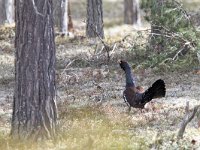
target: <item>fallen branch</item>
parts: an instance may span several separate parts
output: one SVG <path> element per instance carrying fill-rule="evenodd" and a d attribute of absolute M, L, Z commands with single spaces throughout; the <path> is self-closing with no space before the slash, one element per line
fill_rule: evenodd
<path fill-rule="evenodd" d="M 76 61 L 76 59 L 72 60 L 65 66 L 65 67 L 61 73 L 61 75 L 65 72 L 72 63 Z"/>
<path fill-rule="evenodd" d="M 185 115 L 181 124 L 181 126 L 178 132 L 177 138 L 179 139 L 183 138 L 183 135 L 185 131 L 186 127 L 189 122 L 191 122 L 191 121 L 194 117 L 197 112 L 198 108 L 200 107 L 200 105 L 195 106 L 193 109 L 192 113 L 189 112 L 189 102 L 187 101 L 185 109 Z"/>

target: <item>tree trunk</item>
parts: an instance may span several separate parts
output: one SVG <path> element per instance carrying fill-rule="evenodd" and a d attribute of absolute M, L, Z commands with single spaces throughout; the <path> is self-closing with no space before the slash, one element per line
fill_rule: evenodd
<path fill-rule="evenodd" d="M 14 23 L 14 0 L 6 0 L 5 2 L 6 16 L 6 22 L 10 24 L 13 23 Z"/>
<path fill-rule="evenodd" d="M 102 4 L 102 0 L 87 0 L 87 18 L 86 33 L 87 37 L 91 38 L 99 36 L 102 38 L 104 38 L 103 21 L 103 15 Z"/>
<path fill-rule="evenodd" d="M 67 34 L 69 33 L 67 32 L 73 32 L 73 26 L 71 14 L 70 5 L 69 0 L 61 0 L 61 10 L 60 8 L 61 13 L 59 14 L 61 14 L 60 19 L 60 31 L 61 33 L 66 35 Z"/>
<path fill-rule="evenodd" d="M 68 32 L 68 21 L 69 23 L 68 19 L 69 21 L 68 14 L 68 0 L 61 0 L 61 17 L 59 18 L 61 18 L 60 22 L 61 20 L 60 25 L 60 32 L 62 32 L 62 34 L 67 34 Z"/>
<path fill-rule="evenodd" d="M 124 23 L 127 24 L 139 25 L 141 24 L 140 9 L 139 4 L 139 0 L 124 0 Z"/>
<path fill-rule="evenodd" d="M 71 33 L 72 32 L 74 31 L 72 19 L 71 13 L 70 2 L 69 0 L 68 1 L 68 29 Z"/>
<path fill-rule="evenodd" d="M 5 6 L 5 0 L 0 0 L 0 25 L 4 23 L 6 19 L 6 15 Z"/>
<path fill-rule="evenodd" d="M 57 109 L 55 100 L 56 98 L 55 71 L 55 49 L 53 21 L 52 4 L 52 0 L 39 1 L 29 0 L 25 0 L 23 1 L 15 1 L 16 25 L 16 32 L 15 45 L 16 49 L 15 60 L 15 79 L 14 102 L 13 107 L 12 126 L 11 133 L 12 137 L 19 139 L 31 139 L 35 140 L 39 138 L 49 138 L 55 135 L 56 122 L 57 118 Z"/>

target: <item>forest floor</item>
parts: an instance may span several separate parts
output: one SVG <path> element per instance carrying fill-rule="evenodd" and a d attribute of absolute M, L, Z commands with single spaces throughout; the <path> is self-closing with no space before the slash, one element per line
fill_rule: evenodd
<path fill-rule="evenodd" d="M 138 84 L 146 88 L 152 84 L 157 79 L 162 78 L 166 83 L 166 97 L 161 99 L 155 99 L 149 104 L 145 110 L 133 109 L 128 113 L 128 109 L 122 98 L 122 93 L 124 89 L 125 83 L 124 73 L 120 68 L 117 62 L 118 57 L 131 60 L 131 56 L 124 54 L 128 52 L 122 45 L 118 46 L 112 61 L 108 64 L 102 62 L 106 60 L 106 55 L 102 57 L 97 51 L 98 47 L 89 40 L 80 36 L 71 39 L 58 37 L 56 38 L 57 46 L 57 97 L 59 117 L 59 140 L 55 143 L 46 143 L 45 149 L 138 149 L 149 149 L 153 148 L 158 149 L 192 149 L 200 146 L 200 131 L 198 127 L 198 122 L 196 117 L 187 126 L 183 139 L 177 141 L 177 133 L 185 113 L 186 102 L 189 101 L 191 111 L 194 106 L 199 105 L 200 95 L 200 76 L 192 72 L 155 72 L 150 69 L 137 69 L 135 73 Z M 11 144 L 9 137 L 12 110 L 14 79 L 14 62 L 13 37 L 0 42 L 1 47 L 0 56 L 0 144 L 0 149 L 12 149 L 19 148 L 26 149 L 30 147 L 26 145 Z M 117 26 L 111 29 L 106 29 L 106 34 L 112 35 L 111 31 L 120 31 L 115 33 L 117 40 L 127 35 L 130 31 L 134 32 L 131 26 Z M 43 149 L 45 144 L 31 145 L 31 149 Z"/>
<path fill-rule="evenodd" d="M 57 59 L 56 69 L 57 93 L 57 98 L 59 118 L 59 138 L 54 142 L 49 141 L 36 144 L 26 144 L 12 143 L 9 137 L 12 109 L 14 82 L 14 33 L 13 28 L 7 27 L 0 28 L 0 149 L 71 149 L 97 149 L 101 150 L 106 149 L 125 149 L 167 149 L 198 149 L 200 146 L 200 130 L 198 126 L 198 120 L 196 116 L 187 126 L 183 139 L 177 140 L 177 134 L 181 123 L 185 115 L 185 110 L 186 102 L 189 101 L 191 112 L 193 107 L 200 104 L 200 75 L 192 71 L 184 72 L 155 72 L 150 69 L 140 69 L 140 66 L 134 71 L 138 84 L 147 88 L 156 80 L 160 78 L 164 80 L 166 84 L 166 98 L 155 99 L 142 111 L 138 109 L 133 109 L 128 114 L 128 109 L 122 97 L 125 84 L 125 78 L 123 72 L 118 65 L 117 60 L 122 58 L 130 61 L 134 67 L 134 60 L 131 60 L 131 55 L 129 51 L 131 46 L 130 41 L 138 31 L 132 28 L 134 27 L 118 24 L 113 27 L 108 21 L 106 24 L 105 35 L 107 43 L 117 43 L 110 62 L 106 63 L 107 57 L 106 52 L 101 51 L 102 45 L 91 40 L 87 40 L 84 36 L 84 23 L 79 20 L 74 20 L 76 31 L 76 37 L 64 38 L 56 37 Z M 132 33 L 129 39 L 124 40 L 124 38 Z M 120 4 L 115 7 L 122 8 L 122 0 Z M 120 22 L 120 18 L 114 22 Z M 113 15 L 117 15 L 113 11 Z"/>

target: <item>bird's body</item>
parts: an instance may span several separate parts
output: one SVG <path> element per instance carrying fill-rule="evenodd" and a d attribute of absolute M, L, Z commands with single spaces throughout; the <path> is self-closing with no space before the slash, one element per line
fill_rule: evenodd
<path fill-rule="evenodd" d="M 120 67 L 124 70 L 126 78 L 126 88 L 123 93 L 123 97 L 125 101 L 130 107 L 139 108 L 144 108 L 145 104 L 149 102 L 153 99 L 155 98 L 159 98 L 164 97 L 166 92 L 165 85 L 164 81 L 160 79 L 154 82 L 151 87 L 149 87 L 145 92 L 144 89 L 140 86 L 136 86 L 135 79 L 131 71 L 131 69 L 129 65 L 126 61 L 120 61 Z"/>

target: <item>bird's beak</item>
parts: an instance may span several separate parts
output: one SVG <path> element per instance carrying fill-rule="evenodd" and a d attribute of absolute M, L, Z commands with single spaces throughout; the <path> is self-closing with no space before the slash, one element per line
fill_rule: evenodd
<path fill-rule="evenodd" d="M 117 62 L 118 62 L 120 65 L 122 60 L 120 58 Z"/>

